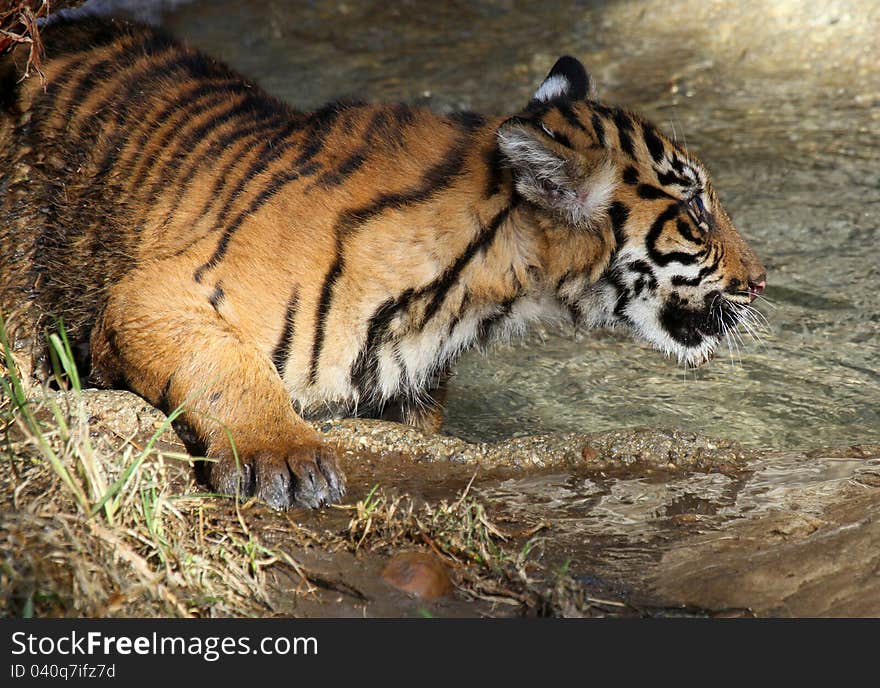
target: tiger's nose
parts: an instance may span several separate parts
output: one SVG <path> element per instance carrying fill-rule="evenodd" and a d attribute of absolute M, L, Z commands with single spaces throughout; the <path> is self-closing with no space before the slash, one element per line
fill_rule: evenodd
<path fill-rule="evenodd" d="M 753 302 L 765 290 L 766 284 L 766 279 L 763 274 L 758 280 L 748 280 L 748 289 L 750 302 Z"/>

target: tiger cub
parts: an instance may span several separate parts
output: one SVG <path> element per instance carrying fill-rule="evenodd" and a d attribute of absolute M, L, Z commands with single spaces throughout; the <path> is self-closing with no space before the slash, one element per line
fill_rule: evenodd
<path fill-rule="evenodd" d="M 302 418 L 333 414 L 377 416 L 394 407 L 403 421 L 438 430 L 445 378 L 460 352 L 543 319 L 585 327 L 623 324 L 658 348 L 692 365 L 704 363 L 765 285 L 765 270 L 722 209 L 705 168 L 695 157 L 636 114 L 598 102 L 590 78 L 578 60 L 562 56 L 521 112 L 497 118 L 464 112 L 440 115 L 418 106 L 336 102 L 309 113 L 296 111 L 221 64 L 151 28 L 110 20 L 59 21 L 45 30 L 47 84 L 18 78 L 19 52 L 0 62 L 0 304 L 18 351 L 31 353 L 36 373 L 45 369 L 44 329 L 60 315 L 93 385 L 127 387 L 165 410 L 185 405 L 184 422 L 209 458 L 208 480 L 217 491 L 261 498 L 274 507 L 329 504 L 344 496 L 344 481 L 334 453 Z"/>

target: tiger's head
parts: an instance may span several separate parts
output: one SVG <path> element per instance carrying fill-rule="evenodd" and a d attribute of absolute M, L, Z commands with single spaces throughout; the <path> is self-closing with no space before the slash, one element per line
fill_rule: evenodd
<path fill-rule="evenodd" d="M 525 110 L 504 122 L 497 130 L 498 146 L 512 172 L 516 190 L 527 206 L 532 223 L 545 238 L 542 259 L 548 286 L 577 322 L 591 326 L 624 325 L 659 349 L 690 365 L 699 365 L 711 358 L 719 343 L 739 323 L 754 317 L 750 304 L 764 290 L 766 275 L 761 261 L 737 231 L 718 198 L 706 169 L 693 154 L 636 114 L 598 102 L 591 80 L 582 64 L 572 57 L 561 57 L 542 83 Z"/>

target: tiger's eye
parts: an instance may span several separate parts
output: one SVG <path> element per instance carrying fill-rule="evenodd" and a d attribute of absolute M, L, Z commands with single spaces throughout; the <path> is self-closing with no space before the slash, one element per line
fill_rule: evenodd
<path fill-rule="evenodd" d="M 688 201 L 688 211 L 691 217 L 701 230 L 707 231 L 709 228 L 708 214 L 704 204 L 700 195 L 698 194 Z"/>

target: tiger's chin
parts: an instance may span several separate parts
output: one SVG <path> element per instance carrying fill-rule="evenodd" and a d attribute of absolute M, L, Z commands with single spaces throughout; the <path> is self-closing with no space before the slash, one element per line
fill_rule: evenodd
<path fill-rule="evenodd" d="M 662 332 L 648 334 L 640 332 L 642 338 L 669 357 L 676 359 L 678 363 L 689 368 L 696 368 L 702 366 L 715 358 L 721 339 L 720 335 L 701 332 L 694 332 L 691 340 L 693 344 L 685 345 L 676 340 L 667 333 Z"/>
<path fill-rule="evenodd" d="M 714 358 L 722 339 L 727 330 L 736 323 L 724 315 L 723 299 L 714 298 L 714 295 L 707 295 L 700 307 L 694 309 L 674 295 L 660 307 L 647 339 L 659 349 L 676 358 L 679 363 L 691 368 L 697 368 L 709 362 Z"/>
<path fill-rule="evenodd" d="M 677 354 L 678 361 L 684 364 L 688 367 L 695 368 L 702 366 L 715 358 L 720 340 L 717 336 L 705 337 L 703 344 L 698 347 L 685 348 Z"/>
<path fill-rule="evenodd" d="M 680 364 L 692 368 L 700 367 L 715 358 L 717 350 L 727 331 L 736 326 L 737 316 L 725 312 L 730 309 L 717 297 L 717 292 L 713 292 L 696 301 L 697 307 L 673 294 L 664 300 L 654 299 L 631 300 L 621 309 L 618 294 L 608 285 L 600 282 L 579 305 L 581 313 L 586 315 L 580 322 L 588 327 L 621 327 L 630 331 L 636 339 L 644 341 Z"/>
<path fill-rule="evenodd" d="M 645 308 L 634 309 L 626 314 L 625 323 L 634 333 L 636 337 L 649 343 L 668 357 L 676 359 L 678 363 L 689 368 L 700 367 L 713 359 L 726 331 L 731 323 L 718 316 L 709 304 L 715 301 L 707 299 L 705 308 L 688 308 L 686 304 L 677 298 L 671 298 L 659 308 Z"/>

